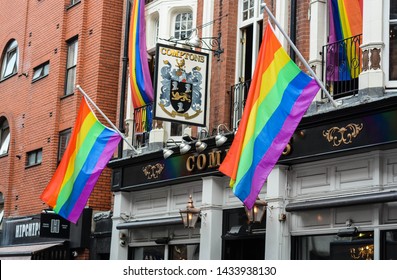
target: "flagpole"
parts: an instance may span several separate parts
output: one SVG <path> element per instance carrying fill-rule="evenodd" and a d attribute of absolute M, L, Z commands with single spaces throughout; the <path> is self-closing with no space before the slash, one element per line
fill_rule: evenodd
<path fill-rule="evenodd" d="M 77 85 L 76 87 L 84 96 L 95 108 L 105 119 L 111 126 L 123 139 L 132 150 L 137 154 L 138 154 L 138 152 L 128 141 L 128 140 L 117 128 L 108 118 L 100 109 L 80 86 L 81 85 Z"/>
<path fill-rule="evenodd" d="M 277 21 L 276 19 L 267 6 L 264 2 L 261 4 L 263 8 L 264 7 L 269 16 L 273 21 L 281 32 L 285 38 L 286 38 L 290 45 L 298 56 L 301 61 L 305 66 L 313 77 L 317 82 L 328 98 L 331 102 L 334 107 L 337 108 L 338 106 L 324 85 L 319 79 L 312 69 L 303 56 L 299 51 L 295 45 L 291 40 Z"/>

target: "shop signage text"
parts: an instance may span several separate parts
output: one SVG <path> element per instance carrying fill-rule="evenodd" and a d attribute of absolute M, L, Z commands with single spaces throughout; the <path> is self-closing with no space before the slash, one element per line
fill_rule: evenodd
<path fill-rule="evenodd" d="M 41 235 L 40 234 L 40 223 L 38 222 L 32 222 L 34 223 L 17 224 L 15 230 L 15 238 L 33 237 Z"/>

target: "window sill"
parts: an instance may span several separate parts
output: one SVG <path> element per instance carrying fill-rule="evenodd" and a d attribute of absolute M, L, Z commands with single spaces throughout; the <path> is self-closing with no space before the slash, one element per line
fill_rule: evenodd
<path fill-rule="evenodd" d="M 5 154 L 0 154 L 0 159 L 4 157 L 7 157 L 8 155 L 8 153 L 3 153 Z"/>
<path fill-rule="evenodd" d="M 40 163 L 33 164 L 31 165 L 25 166 L 25 169 L 27 169 L 41 165 L 41 161 Z"/>
<path fill-rule="evenodd" d="M 16 75 L 17 75 L 17 71 L 16 73 L 14 73 L 5 77 L 0 79 L 0 83 L 7 80 Z"/>
<path fill-rule="evenodd" d="M 72 96 L 74 96 L 74 92 L 72 92 L 72 93 L 64 95 L 61 97 L 59 98 L 62 100 Z"/>
<path fill-rule="evenodd" d="M 48 76 L 48 75 L 48 74 L 41 77 L 37 78 L 33 80 L 32 79 L 32 84 Z"/>

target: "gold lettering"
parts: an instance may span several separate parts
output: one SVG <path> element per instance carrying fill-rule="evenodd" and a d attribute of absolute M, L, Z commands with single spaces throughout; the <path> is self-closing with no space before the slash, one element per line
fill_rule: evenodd
<path fill-rule="evenodd" d="M 207 158 L 206 160 L 206 155 L 204 154 L 200 154 L 197 158 L 197 166 L 199 170 L 203 170 L 206 166 Z"/>
<path fill-rule="evenodd" d="M 209 168 L 218 167 L 220 166 L 221 158 L 221 151 L 214 151 L 216 152 L 212 152 L 208 153 L 209 157 L 209 164 L 208 166 Z"/>
<path fill-rule="evenodd" d="M 189 172 L 193 171 L 195 166 L 194 163 L 194 158 L 195 160 L 194 156 L 189 156 L 186 162 L 186 168 Z"/>
<path fill-rule="evenodd" d="M 187 60 L 196 61 L 202 63 L 206 62 L 205 61 L 205 57 L 201 55 L 190 53 L 183 51 L 176 50 L 162 47 L 160 50 L 160 53 L 165 56 L 169 56 L 178 58 L 182 58 Z"/>

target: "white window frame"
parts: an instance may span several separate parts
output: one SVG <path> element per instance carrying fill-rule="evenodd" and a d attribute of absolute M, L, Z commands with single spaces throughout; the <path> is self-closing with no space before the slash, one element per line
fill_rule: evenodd
<path fill-rule="evenodd" d="M 58 153 L 58 163 L 60 162 L 65 152 L 70 140 L 72 130 L 70 128 L 65 130 L 64 130 L 59 133 Z"/>
<path fill-rule="evenodd" d="M 33 151 L 27 152 L 26 157 L 26 167 L 29 167 L 39 165 L 42 163 L 42 148 L 34 150 Z M 30 162 L 31 155 L 32 156 L 34 156 L 34 162 Z"/>
<path fill-rule="evenodd" d="M 194 30 L 194 23 L 195 17 L 194 19 L 193 11 L 189 10 L 185 10 L 187 11 L 181 11 L 173 16 L 173 37 L 177 39 L 187 39 L 192 33 L 193 28 Z M 186 14 L 187 15 L 191 14 L 191 22 L 190 20 L 182 21 L 182 20 L 179 22 L 180 26 L 179 30 L 177 30 L 177 19 L 179 15 L 181 17 Z M 191 25 L 190 28 L 187 26 L 185 30 L 180 27 L 184 24 L 184 23 L 188 25 L 190 24 Z M 186 33 L 186 36 L 182 38 L 180 35 L 183 33 Z M 176 32 L 180 33 L 179 34 L 179 36 L 176 36 Z"/>
<path fill-rule="evenodd" d="M 6 118 L 0 118 L 0 156 L 7 155 L 8 153 L 10 141 L 10 133 L 9 124 Z"/>
<path fill-rule="evenodd" d="M 47 61 L 38 66 L 33 69 L 33 73 L 32 82 L 34 82 L 41 79 L 42 78 L 46 77 L 49 73 L 49 67 L 50 69 L 49 61 Z"/>
<path fill-rule="evenodd" d="M 390 0 L 388 1 L 384 1 L 384 30 L 385 28 L 384 37 L 384 42 L 385 46 L 383 52 L 384 50 L 384 56 L 382 56 L 382 61 L 385 78 L 385 84 L 387 88 L 397 88 L 397 80 L 390 80 L 390 76 L 389 73 L 391 60 L 390 59 L 390 40 L 389 36 L 390 32 L 390 23 L 396 23 L 397 25 L 397 19 L 391 20 L 390 19 Z"/>
<path fill-rule="evenodd" d="M 180 143 L 183 141 L 183 137 L 186 133 L 190 136 L 191 133 L 187 124 L 179 123 L 174 123 L 165 121 L 163 125 L 167 132 L 167 139 L 172 138 L 175 142 Z M 192 23 L 191 30 L 195 29 L 195 24 L 197 19 L 195 18 L 195 14 L 192 7 L 180 7 L 173 11 L 172 12 L 172 24 L 171 31 L 170 29 L 172 36 L 170 37 L 175 37 L 176 19 L 179 15 L 190 13 L 192 16 Z M 176 126 L 180 126 L 181 132 L 181 134 L 172 134 L 173 129 L 171 128 Z"/>
<path fill-rule="evenodd" d="M 240 40 L 244 40 L 245 33 L 242 32 L 242 29 L 250 25 L 253 25 L 253 39 L 252 46 L 253 44 L 252 55 L 252 63 L 253 65 L 251 75 L 252 76 L 255 66 L 254 68 L 256 62 L 259 49 L 259 29 L 258 22 L 263 21 L 263 14 L 264 10 L 261 6 L 261 1 L 254 1 L 254 13 L 253 17 L 243 20 L 243 5 L 246 0 L 239 0 L 238 19 L 238 37 L 236 50 L 237 50 L 236 58 L 237 56 L 236 65 L 236 83 L 239 83 L 239 78 L 243 75 L 244 71 L 245 60 L 243 53 L 243 49 L 241 45 Z"/>
<path fill-rule="evenodd" d="M 6 48 L 3 54 L 1 68 L 0 76 L 0 80 L 3 80 L 8 78 L 12 76 L 18 72 L 19 50 L 17 41 L 13 39 L 8 43 Z"/>
<path fill-rule="evenodd" d="M 65 89 L 65 95 L 68 95 L 73 94 L 76 81 L 76 70 L 77 66 L 78 48 L 78 39 L 77 37 L 67 42 L 68 49 L 67 56 L 66 74 Z"/>
<path fill-rule="evenodd" d="M 155 36 L 157 37 L 160 43 L 166 43 L 160 39 L 168 39 L 175 34 L 175 22 L 177 14 L 186 13 L 192 13 L 192 29 L 196 28 L 197 14 L 197 1 L 193 0 L 186 0 L 182 1 L 178 0 L 172 0 L 168 1 L 153 1 L 145 5 L 146 12 L 146 16 L 150 19 L 147 28 L 147 46 L 150 51 L 155 49 L 155 42 L 153 42 Z M 171 135 L 171 122 L 163 121 L 162 126 L 165 132 L 165 139 L 172 138 L 175 142 L 179 143 L 182 141 L 182 137 L 185 132 L 189 133 L 188 125 L 182 124 L 182 135 Z M 132 109 L 129 115 L 133 114 L 134 110 Z M 158 30 L 156 26 L 156 20 L 158 23 Z"/>

